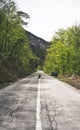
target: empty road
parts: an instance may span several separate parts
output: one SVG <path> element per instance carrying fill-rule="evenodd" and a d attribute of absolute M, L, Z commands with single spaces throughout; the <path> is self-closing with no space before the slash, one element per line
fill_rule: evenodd
<path fill-rule="evenodd" d="M 60 81 L 54 78 L 49 76 L 43 72 L 41 71 L 39 71 L 31 75 L 26 78 L 19 81 L 4 88 L 0 90 L 0 130 L 80 130 L 80 94 L 67 84 Z M 40 77 L 39 75 L 39 73 L 41 76 L 41 78 L 37 78 Z"/>

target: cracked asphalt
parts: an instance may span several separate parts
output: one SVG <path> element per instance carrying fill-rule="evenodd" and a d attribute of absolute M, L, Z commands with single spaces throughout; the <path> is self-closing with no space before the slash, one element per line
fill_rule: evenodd
<path fill-rule="evenodd" d="M 80 93 L 79 93 L 73 89 L 69 85 L 58 80 L 54 78 L 49 76 L 43 72 L 41 71 L 39 71 L 29 76 L 24 79 L 23 79 L 0 90 L 0 130 L 36 130 L 36 115 L 37 97 L 39 80 L 38 78 L 39 74 L 41 74 L 40 83 L 40 95 L 41 113 L 40 118 L 41 116 L 41 122 L 42 130 L 80 130 Z"/>

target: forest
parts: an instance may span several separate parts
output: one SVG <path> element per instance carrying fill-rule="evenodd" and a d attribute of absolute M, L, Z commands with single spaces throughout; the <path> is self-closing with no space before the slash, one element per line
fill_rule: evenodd
<path fill-rule="evenodd" d="M 24 21 L 24 17 L 26 20 L 31 17 L 26 13 L 21 11 L 18 11 L 16 5 L 16 4 L 14 1 L 10 0 L 0 0 L 0 84 L 11 82 L 14 82 L 16 79 L 24 77 L 32 73 L 37 70 L 36 62 L 40 64 L 39 59 L 32 51 L 32 50 L 30 47 L 30 43 L 25 31 L 23 27 L 25 24 L 25 27 L 28 23 Z M 79 25 L 76 25 L 69 27 L 66 29 L 60 29 L 56 32 L 55 33 L 46 52 L 46 57 L 44 62 L 43 60 L 44 65 L 43 66 L 43 70 L 47 73 L 51 75 L 51 72 L 57 71 L 59 74 L 59 75 L 68 76 L 76 75 L 74 76 L 80 76 L 80 27 Z"/>
<path fill-rule="evenodd" d="M 66 75 L 70 76 L 71 75 L 75 75 L 80 76 L 80 26 L 75 25 L 75 26 L 70 27 L 66 29 L 59 29 L 54 35 L 51 42 L 50 41 L 50 46 L 47 50 L 47 55 L 45 61 L 44 68 L 45 72 L 50 73 L 54 71 L 58 71 L 58 73 L 62 75 Z"/>
<path fill-rule="evenodd" d="M 10 0 L 0 0 L 0 84 L 2 83 L 15 81 L 18 77 L 24 77 L 30 74 L 35 71 L 36 68 L 34 67 L 33 69 L 33 65 L 38 59 L 32 52 L 31 47 L 30 49 L 29 39 L 27 38 L 25 30 L 23 29 L 23 25 L 28 25 L 26 24 L 28 23 L 22 20 L 25 18 L 27 22 L 27 20 L 29 18 L 30 18 L 28 14 L 24 12 L 20 11 L 17 10 L 16 3 L 14 1 Z"/>

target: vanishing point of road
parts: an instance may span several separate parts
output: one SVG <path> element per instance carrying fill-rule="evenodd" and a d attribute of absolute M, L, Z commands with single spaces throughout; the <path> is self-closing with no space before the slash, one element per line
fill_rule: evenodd
<path fill-rule="evenodd" d="M 79 93 L 69 85 L 60 81 L 55 78 L 49 76 L 43 72 L 41 71 L 39 71 L 25 78 L 0 90 L 0 130 L 80 130 L 80 93 Z M 41 78 L 38 78 L 39 74 L 41 75 Z"/>

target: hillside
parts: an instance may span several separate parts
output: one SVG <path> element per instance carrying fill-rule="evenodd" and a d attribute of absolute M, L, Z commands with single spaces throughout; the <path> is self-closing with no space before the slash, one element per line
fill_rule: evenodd
<path fill-rule="evenodd" d="M 26 31 L 27 36 L 28 36 L 31 48 L 33 52 L 36 56 L 40 58 L 41 62 L 42 61 L 45 59 L 46 51 L 46 50 L 49 46 L 49 42 L 46 41 L 41 38 L 38 37 L 31 33 L 32 32 Z"/>
<path fill-rule="evenodd" d="M 28 14 L 22 11 L 18 11 L 16 5 L 16 3 L 10 0 L 4 2 L 3 0 L 0 3 L 1 4 L 0 13 L 0 88 L 4 86 L 2 85 L 8 83 L 12 82 L 11 83 L 20 78 L 26 77 L 27 76 L 31 74 L 37 70 L 37 68 L 41 68 L 43 64 L 43 61 L 45 57 L 46 51 L 46 49 L 49 44 L 44 40 L 40 38 L 39 38 L 31 33 L 24 30 L 23 25 L 27 25 L 27 22 L 25 22 L 27 18 L 30 18 Z"/>
<path fill-rule="evenodd" d="M 26 57 L 25 58 L 27 59 L 26 62 L 27 60 L 26 64 L 23 64 L 23 61 L 19 61 L 19 56 L 22 58 L 22 54 L 19 55 L 17 59 L 14 58 L 16 57 L 12 57 L 12 55 L 9 57 L 8 55 L 8 59 L 4 60 L 0 66 L 0 87 L 1 89 L 4 85 L 5 86 L 11 82 L 13 82 L 19 78 L 25 77 L 26 76 L 31 73 L 35 71 L 38 66 L 42 67 L 43 65 L 46 53 L 47 46 L 48 48 L 49 46 L 49 42 L 46 41 L 36 36 L 30 32 L 26 31 L 26 35 L 28 38 L 28 43 L 30 44 L 30 48 L 27 48 L 29 49 L 22 52 L 24 53 L 23 55 L 27 54 Z M 30 53 L 30 57 L 27 58 L 28 53 Z M 34 53 L 35 55 L 36 58 L 34 58 Z M 32 57 L 33 56 L 34 59 L 31 59 Z M 12 54 L 14 52 L 10 53 Z M 13 54 L 16 55 L 16 53 Z M 29 51 L 32 50 L 31 52 Z M 15 45 L 17 45 L 16 43 Z M 27 53 L 25 52 L 27 51 Z M 25 60 L 24 58 L 23 60 Z M 32 51 L 32 54 L 31 53 Z"/>

